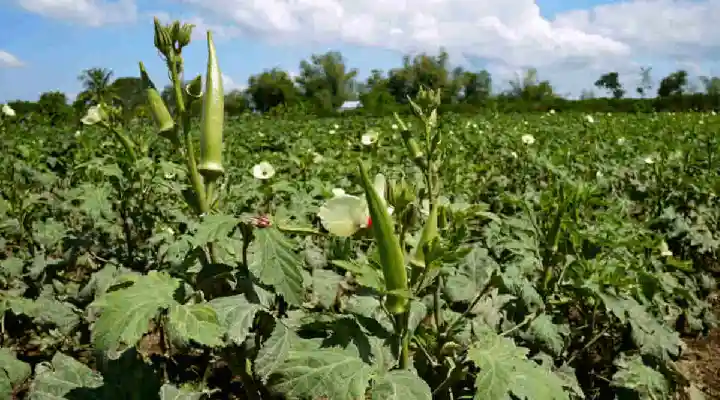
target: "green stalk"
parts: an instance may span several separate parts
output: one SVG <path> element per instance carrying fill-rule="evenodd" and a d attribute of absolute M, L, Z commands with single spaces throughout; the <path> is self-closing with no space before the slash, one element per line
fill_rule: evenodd
<path fill-rule="evenodd" d="M 395 316 L 396 322 L 396 327 L 399 331 L 399 368 L 402 370 L 409 368 L 409 353 L 410 333 L 408 328 L 409 324 L 409 312 L 407 311 Z"/>
<path fill-rule="evenodd" d="M 181 84 L 176 64 L 173 60 L 169 60 L 168 65 L 170 69 L 175 96 L 176 101 L 176 105 L 182 124 L 184 145 L 186 149 L 186 162 L 190 181 L 195 193 L 198 208 L 197 212 L 200 214 L 208 213 L 209 209 L 203 181 L 198 169 L 195 157 L 194 147 L 190 133 L 190 117 L 185 107 Z"/>
<path fill-rule="evenodd" d="M 110 127 L 111 130 L 116 137 L 121 143 L 133 162 L 137 160 L 136 152 L 135 151 L 133 142 L 124 134 L 114 127 Z"/>

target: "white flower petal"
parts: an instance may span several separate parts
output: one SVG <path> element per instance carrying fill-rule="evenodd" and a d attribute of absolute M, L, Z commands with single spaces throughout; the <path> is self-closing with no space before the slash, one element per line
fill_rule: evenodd
<path fill-rule="evenodd" d="M 269 163 L 264 161 L 255 165 L 252 169 L 252 173 L 255 178 L 261 180 L 266 180 L 272 178 L 275 174 L 275 170 L 273 166 Z"/>
<path fill-rule="evenodd" d="M 7 116 L 9 117 L 13 117 L 16 116 L 14 109 L 7 104 L 4 104 L 2 107 L 2 113 Z"/>
<path fill-rule="evenodd" d="M 529 134 L 524 134 L 526 135 L 522 135 L 521 139 L 523 143 L 527 145 L 531 145 L 535 143 L 535 140 L 534 136 Z"/>
<path fill-rule="evenodd" d="M 366 226 L 369 215 L 366 203 L 361 197 L 346 195 L 332 197 L 320 209 L 318 215 L 324 228 L 332 234 L 341 237 L 348 237 L 353 235 L 360 229 Z"/>
<path fill-rule="evenodd" d="M 98 105 L 93 106 L 88 109 L 86 114 L 81 120 L 82 123 L 86 125 L 93 125 L 98 123 L 102 121 L 104 117 L 104 113 L 102 109 L 102 106 L 98 104 Z"/>

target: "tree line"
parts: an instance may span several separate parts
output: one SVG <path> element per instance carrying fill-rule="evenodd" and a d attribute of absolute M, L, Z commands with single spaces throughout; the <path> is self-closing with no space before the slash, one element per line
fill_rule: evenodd
<path fill-rule="evenodd" d="M 619 72 L 609 72 L 601 75 L 592 85 L 592 89 L 584 90 L 579 99 L 571 99 L 558 93 L 549 81 L 540 79 L 535 69 L 529 69 L 509 82 L 509 89 L 498 92 L 493 89 L 492 75 L 487 70 L 471 71 L 461 67 L 450 67 L 448 53 L 441 51 L 436 56 L 425 53 L 403 57 L 401 66 L 387 71 L 373 70 L 365 81 L 358 80 L 358 71 L 348 67 L 340 52 L 331 51 L 324 54 L 313 55 L 307 60 L 301 61 L 298 75 L 294 77 L 287 71 L 277 68 L 269 69 L 250 77 L 244 90 L 231 90 L 226 93 L 226 112 L 231 116 L 248 112 L 267 113 L 273 115 L 289 115 L 331 116 L 343 112 L 349 114 L 382 115 L 408 111 L 408 98 L 414 97 L 421 87 L 442 89 L 442 111 L 467 112 L 477 113 L 485 111 L 500 112 L 561 111 L 607 112 L 695 111 L 716 110 L 720 104 L 720 77 L 699 77 L 699 84 L 692 84 L 687 70 L 677 70 L 659 80 L 655 91 L 651 68 L 640 68 L 637 88 L 626 88 L 621 84 Z M 91 68 L 83 71 L 78 77 L 83 89 L 71 105 L 64 93 L 55 91 L 43 93 L 37 101 L 14 101 L 8 103 L 19 113 L 40 115 L 50 119 L 51 123 L 59 123 L 82 114 L 90 105 L 102 102 L 118 105 L 127 119 L 147 115 L 139 77 L 114 77 L 112 71 L 106 68 Z M 341 111 L 341 106 L 350 100 L 359 101 L 362 106 L 358 109 Z M 161 93 L 170 108 L 174 106 L 171 88 L 167 86 Z M 638 97 L 627 97 L 628 92 L 634 90 Z"/>

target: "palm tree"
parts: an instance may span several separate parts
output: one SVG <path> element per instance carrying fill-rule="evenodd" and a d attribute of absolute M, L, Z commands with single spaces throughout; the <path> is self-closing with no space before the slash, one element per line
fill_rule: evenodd
<path fill-rule="evenodd" d="M 77 77 L 84 89 L 82 95 L 77 97 L 85 98 L 94 103 L 109 102 L 112 98 L 112 90 L 111 85 L 113 73 L 112 71 L 106 68 L 100 68 L 96 67 L 83 70 L 83 72 Z"/>

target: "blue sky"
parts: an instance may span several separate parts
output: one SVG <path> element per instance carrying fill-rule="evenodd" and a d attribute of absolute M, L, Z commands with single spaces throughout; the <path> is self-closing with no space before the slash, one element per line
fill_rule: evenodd
<path fill-rule="evenodd" d="M 34 100 L 44 91 L 60 90 L 72 97 L 81 90 L 77 77 L 83 69 L 91 67 L 110 67 L 116 76 L 138 76 L 137 61 L 143 61 L 158 86 L 167 82 L 164 66 L 152 46 L 152 16 L 190 19 L 216 31 L 216 44 L 224 74 L 236 85 L 244 85 L 250 75 L 275 66 L 295 72 L 301 59 L 330 50 L 341 51 L 350 67 L 357 68 L 363 77 L 373 68 L 388 69 L 399 65 L 404 52 L 416 49 L 432 51 L 439 43 L 449 48 L 454 61 L 472 69 L 489 68 L 499 85 L 512 77 L 512 73 L 530 65 L 537 65 L 541 78 L 549 79 L 564 92 L 577 94 L 581 89 L 590 88 L 600 72 L 616 69 L 632 84 L 640 65 L 653 65 L 657 78 L 678 67 L 687 68 L 692 73 L 708 73 L 713 69 L 707 49 L 693 50 L 687 44 L 697 32 L 677 30 L 677 25 L 695 17 L 700 18 L 694 30 L 713 31 L 715 23 L 702 23 L 703 9 L 672 23 L 674 34 L 658 45 L 657 35 L 669 29 L 661 24 L 673 7 L 681 7 L 684 3 L 661 0 L 651 10 L 630 2 L 624 6 L 614 1 L 584 0 L 538 0 L 536 10 L 529 0 L 486 0 L 482 10 L 468 11 L 469 0 L 420 1 L 412 10 L 384 6 L 377 0 L 325 0 L 312 9 L 285 7 L 278 0 L 274 6 L 248 6 L 249 0 L 170 0 L 151 2 L 120 0 L 125 9 L 111 9 L 114 2 L 95 2 L 92 10 L 88 10 L 89 0 L 65 0 L 62 5 L 52 0 L 0 0 L 0 50 L 15 57 L 19 65 L 0 61 L 0 102 L 17 99 Z M 186 72 L 193 75 L 204 71 L 206 50 L 203 41 L 197 39 L 186 49 Z M 330 3 L 338 5 L 331 11 L 361 22 L 338 23 L 324 8 Z M 583 11 L 599 10 L 594 20 L 583 17 Z M 397 37 L 387 33 L 389 28 L 402 31 Z"/>

